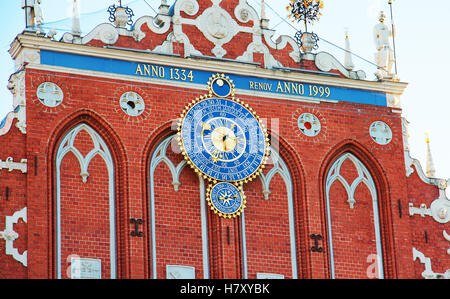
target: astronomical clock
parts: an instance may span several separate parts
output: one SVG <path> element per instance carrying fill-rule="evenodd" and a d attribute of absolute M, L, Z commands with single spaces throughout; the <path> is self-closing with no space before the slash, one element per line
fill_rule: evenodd
<path fill-rule="evenodd" d="M 187 105 L 181 116 L 178 128 L 178 139 L 182 153 L 190 166 L 200 175 L 210 183 L 207 192 L 207 198 L 210 208 L 221 217 L 228 218 L 236 217 L 242 213 L 246 204 L 246 199 L 243 189 L 243 184 L 255 179 L 262 171 L 269 154 L 269 143 L 268 134 L 262 122 L 254 110 L 239 99 L 234 96 L 235 85 L 228 77 L 222 74 L 218 74 L 211 77 L 208 83 L 209 94 L 196 99 Z"/>

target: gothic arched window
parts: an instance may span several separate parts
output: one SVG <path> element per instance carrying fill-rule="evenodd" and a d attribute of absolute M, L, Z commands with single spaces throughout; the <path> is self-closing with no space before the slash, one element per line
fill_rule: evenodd
<path fill-rule="evenodd" d="M 102 138 L 96 131 L 86 124 L 79 124 L 68 132 L 63 138 L 58 147 L 56 155 L 56 250 L 57 278 L 73 278 L 74 258 L 83 263 L 91 263 L 101 268 L 97 274 L 104 278 L 116 278 L 116 235 L 114 163 L 110 151 Z"/>
<path fill-rule="evenodd" d="M 338 158 L 329 169 L 326 180 L 326 206 L 329 250 L 332 278 L 363 278 L 384 277 L 378 201 L 377 190 L 370 172 L 360 160 L 350 153 L 345 153 Z M 356 277 L 347 277 L 351 273 Z M 370 261 L 376 264 L 371 266 Z"/>

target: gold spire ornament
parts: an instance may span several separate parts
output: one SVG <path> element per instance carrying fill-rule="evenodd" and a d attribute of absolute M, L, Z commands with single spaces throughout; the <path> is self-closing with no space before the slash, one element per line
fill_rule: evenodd
<path fill-rule="evenodd" d="M 308 31 L 307 25 L 309 23 L 313 24 L 315 21 L 319 20 L 322 15 L 321 11 L 323 8 L 323 0 L 290 0 L 290 4 L 287 6 L 287 10 L 290 11 L 289 18 L 294 18 L 295 21 L 299 22 L 304 21 L 305 27 L 305 31 Z"/>
<path fill-rule="evenodd" d="M 295 38 L 299 46 L 305 54 L 310 54 L 314 50 L 318 48 L 318 42 L 319 40 L 318 35 L 312 32 L 308 32 L 308 23 L 313 25 L 315 21 L 318 21 L 322 15 L 321 11 L 323 8 L 323 0 L 290 0 L 290 4 L 286 7 L 289 12 L 288 18 L 293 18 L 293 22 L 299 22 L 303 21 L 305 28 L 305 32 L 299 31 L 295 34 Z M 309 59 L 311 58 L 303 57 Z"/>

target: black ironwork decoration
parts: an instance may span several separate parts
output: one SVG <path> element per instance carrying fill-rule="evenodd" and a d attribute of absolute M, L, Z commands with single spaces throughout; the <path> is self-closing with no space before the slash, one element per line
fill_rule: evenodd
<path fill-rule="evenodd" d="M 139 225 L 142 225 L 143 223 L 143 219 L 141 219 L 131 218 L 130 221 L 131 224 L 134 224 L 134 231 L 131 232 L 131 236 L 136 237 L 143 237 L 143 232 L 140 232 L 139 229 Z"/>
<path fill-rule="evenodd" d="M 127 6 L 126 7 L 122 6 L 122 2 L 123 1 L 119 0 L 119 5 L 117 6 L 114 4 L 110 6 L 109 7 L 107 11 L 110 15 L 109 20 L 112 24 L 113 23 L 116 21 L 116 12 L 118 8 L 124 8 L 125 10 L 126 15 L 128 16 L 128 20 L 127 24 L 132 26 L 133 22 L 132 18 L 134 17 L 134 13 L 132 9 Z"/>
<path fill-rule="evenodd" d="M 321 247 L 319 247 L 319 240 L 320 242 L 323 238 L 322 235 L 316 234 L 311 234 L 310 237 L 312 239 L 315 241 L 315 244 L 312 248 L 311 246 L 311 251 L 314 252 L 323 252 L 323 248 Z"/>
<path fill-rule="evenodd" d="M 307 33 L 309 34 L 309 39 L 305 42 L 309 42 L 312 43 L 312 48 L 313 50 L 317 50 L 319 48 L 318 43 L 319 39 L 318 35 L 312 32 L 303 32 L 300 30 L 298 31 L 297 31 L 295 35 L 295 39 L 300 48 L 301 48 L 304 46 L 305 40 L 304 34 Z"/>
<path fill-rule="evenodd" d="M 313 50 L 318 49 L 318 42 L 319 40 L 318 35 L 312 32 L 308 32 L 308 23 L 312 24 L 316 21 L 320 19 L 321 14 L 321 10 L 323 7 L 323 0 L 290 0 L 290 4 L 286 7 L 289 12 L 289 18 L 293 18 L 297 22 L 304 22 L 305 32 L 299 31 L 296 33 L 295 38 L 299 47 L 301 47 L 304 52 L 309 53 Z"/>

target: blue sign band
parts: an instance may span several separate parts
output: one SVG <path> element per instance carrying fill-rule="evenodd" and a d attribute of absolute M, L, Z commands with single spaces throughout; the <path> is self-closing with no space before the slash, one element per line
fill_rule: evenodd
<path fill-rule="evenodd" d="M 41 64 L 61 67 L 126 75 L 173 81 L 206 85 L 211 77 L 217 73 L 214 72 L 193 69 L 134 62 L 90 56 L 57 52 L 53 51 L 41 50 Z M 235 85 L 236 89 L 255 91 L 274 94 L 304 97 L 320 100 L 329 100 L 372 105 L 387 107 L 387 97 L 385 93 L 380 92 L 305 83 L 265 78 L 227 74 Z"/>

